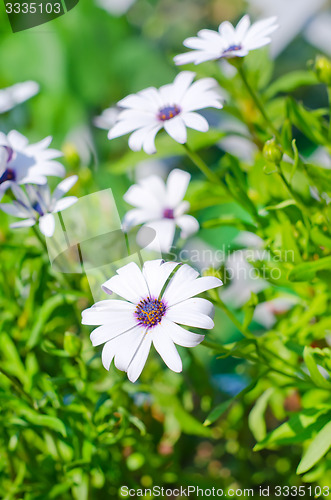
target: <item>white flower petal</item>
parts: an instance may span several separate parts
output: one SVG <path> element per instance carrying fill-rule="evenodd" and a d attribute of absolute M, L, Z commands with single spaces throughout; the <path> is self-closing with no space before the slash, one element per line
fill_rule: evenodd
<path fill-rule="evenodd" d="M 39 226 L 40 230 L 46 237 L 50 237 L 53 236 L 55 228 L 55 220 L 53 214 L 47 214 L 45 215 L 40 217 L 39 222 Z"/>
<path fill-rule="evenodd" d="M 151 297 L 156 298 L 160 296 L 162 289 L 170 275 L 178 264 L 177 262 L 165 262 L 161 259 L 158 260 L 148 261 L 144 263 L 143 270 L 143 274 L 146 280 L 149 291 Z"/>
<path fill-rule="evenodd" d="M 139 326 L 138 326 L 133 329 L 118 337 L 118 339 L 121 344 L 121 348 L 118 349 L 115 355 L 114 363 L 117 369 L 123 371 L 127 371 L 128 367 L 139 349 L 144 338 L 146 334 L 144 330 Z"/>
<path fill-rule="evenodd" d="M 238 44 L 242 41 L 246 34 L 250 26 L 250 19 L 248 15 L 244 15 L 238 23 L 236 27 L 235 32 L 236 40 Z"/>
<path fill-rule="evenodd" d="M 171 249 L 175 233 L 175 223 L 174 219 L 162 219 L 158 220 L 152 221 L 146 223 L 138 232 L 137 237 L 137 241 L 139 245 L 143 248 L 154 250 L 160 250 L 164 253 L 168 253 Z M 150 238 L 150 234 L 143 231 L 145 227 L 155 230 L 155 237 L 152 242 L 146 241 L 146 238 Z"/>
<path fill-rule="evenodd" d="M 195 233 L 199 230 L 199 224 L 198 222 L 193 216 L 185 214 L 178 217 L 176 217 L 176 223 L 181 229 L 181 237 L 185 239 Z"/>
<path fill-rule="evenodd" d="M 182 371 L 182 362 L 180 357 L 167 329 L 161 321 L 153 330 L 153 343 L 155 348 L 160 355 L 167 366 L 173 371 L 178 373 Z"/>
<path fill-rule="evenodd" d="M 195 301 L 200 300 L 196 298 L 194 299 L 189 299 L 178 304 L 172 306 L 168 308 L 166 314 L 166 318 L 171 321 L 187 326 L 206 329 L 210 329 L 214 327 L 214 323 L 212 319 L 209 314 L 205 314 L 199 311 L 199 305 Z M 210 314 L 213 314 L 213 310 L 212 305 L 209 309 Z"/>
<path fill-rule="evenodd" d="M 82 314 L 82 324 L 87 325 L 108 325 L 111 332 L 121 333 L 136 325 L 137 321 L 134 315 L 136 306 L 132 303 L 118 300 L 104 300 L 83 311 Z"/>
<path fill-rule="evenodd" d="M 180 115 L 179 115 L 174 118 L 168 120 L 164 122 L 164 127 L 167 133 L 176 141 L 182 144 L 184 144 L 187 140 L 187 133 L 185 125 Z"/>
<path fill-rule="evenodd" d="M 170 306 L 174 305 L 185 300 L 201 293 L 207 290 L 221 286 L 222 284 L 221 280 L 215 277 L 202 277 L 197 279 L 193 279 L 199 274 L 189 266 L 185 264 L 177 271 L 171 279 L 164 293 L 163 297 Z"/>
<path fill-rule="evenodd" d="M 183 71 L 177 75 L 173 83 L 173 90 L 172 88 L 173 96 L 173 102 L 175 103 L 179 103 L 188 89 L 196 75 L 194 72 L 187 71 Z"/>
<path fill-rule="evenodd" d="M 147 360 L 151 345 L 152 340 L 152 336 L 148 331 L 144 336 L 142 341 L 127 370 L 127 374 L 130 381 L 133 383 L 138 379 Z"/>
<path fill-rule="evenodd" d="M 208 131 L 209 127 L 208 121 L 202 116 L 197 113 L 191 112 L 187 112 L 189 113 L 183 113 L 182 116 L 184 122 L 187 127 L 203 132 L 204 132 Z"/>
<path fill-rule="evenodd" d="M 65 179 L 58 184 L 53 193 L 52 198 L 53 201 L 56 201 L 63 197 L 63 195 L 67 193 L 73 186 L 77 181 L 78 180 L 78 176 L 76 174 Z"/>
<path fill-rule="evenodd" d="M 123 230 L 127 232 L 128 231 L 133 227 L 137 225 L 141 224 L 150 220 L 152 220 L 153 216 L 150 211 L 142 209 L 135 209 L 128 211 L 125 215 L 122 225 L 123 226 Z"/>
<path fill-rule="evenodd" d="M 137 323 L 138 322 L 134 321 L 132 326 L 127 328 L 124 326 L 124 322 L 115 322 L 104 324 L 93 330 L 90 336 L 91 341 L 93 346 L 97 346 L 105 343 L 125 333 L 131 329 L 137 327 Z"/>
<path fill-rule="evenodd" d="M 183 347 L 195 347 L 199 344 L 204 340 L 205 336 L 203 335 L 196 334 L 186 330 L 172 321 L 170 321 L 165 318 L 161 321 L 167 330 L 167 332 L 171 339 L 174 343 Z"/>
<path fill-rule="evenodd" d="M 102 285 L 102 289 L 107 293 L 111 293 L 113 292 L 131 302 L 135 304 L 139 303 L 144 298 L 148 297 L 148 291 L 146 283 L 141 271 L 135 263 L 132 262 L 116 271 L 118 274 L 111 278 Z"/>
<path fill-rule="evenodd" d="M 4 203 L 0 204 L 0 209 L 4 212 L 8 214 L 16 217 L 25 218 L 30 215 L 28 210 L 23 206 L 20 204 L 16 202 L 11 202 L 13 203 Z"/>
<path fill-rule="evenodd" d="M 130 120 L 126 119 L 122 121 L 118 121 L 110 130 L 108 133 L 108 139 L 113 139 L 121 136 L 143 127 L 150 125 L 151 123 L 150 117 L 143 115 L 142 114 L 139 120 Z"/>
<path fill-rule="evenodd" d="M 145 137 L 143 144 L 143 148 L 146 153 L 148 154 L 152 154 L 156 153 L 155 140 L 156 135 L 158 132 L 164 126 L 161 124 L 157 124 L 157 125 L 153 127 Z"/>
<path fill-rule="evenodd" d="M 189 173 L 179 169 L 173 169 L 170 173 L 167 180 L 167 187 L 166 200 L 167 208 L 175 208 L 183 199 L 187 190 L 191 176 Z"/>
<path fill-rule="evenodd" d="M 32 218 L 30 218 L 28 219 L 10 224 L 10 228 L 15 228 L 26 227 L 30 227 L 36 224 L 36 220 Z"/>
<path fill-rule="evenodd" d="M 78 198 L 74 196 L 70 196 L 59 200 L 55 205 L 53 211 L 54 213 L 65 210 L 74 204 L 78 201 Z"/>

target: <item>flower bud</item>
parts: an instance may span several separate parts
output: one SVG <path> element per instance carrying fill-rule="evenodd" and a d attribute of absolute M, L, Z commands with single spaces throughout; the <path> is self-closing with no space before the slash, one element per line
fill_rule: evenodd
<path fill-rule="evenodd" d="M 317 56 L 315 62 L 315 70 L 317 77 L 321 83 L 323 83 L 328 86 L 331 86 L 331 62 L 327 57 L 323 56 Z"/>
<path fill-rule="evenodd" d="M 279 164 L 281 160 L 283 155 L 282 151 L 280 147 L 276 142 L 275 139 L 269 139 L 265 144 L 263 148 L 263 155 L 266 160 L 272 163 Z"/>

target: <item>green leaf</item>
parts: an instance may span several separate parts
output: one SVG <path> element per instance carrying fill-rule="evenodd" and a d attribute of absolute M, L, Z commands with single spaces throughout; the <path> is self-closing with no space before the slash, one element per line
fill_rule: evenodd
<path fill-rule="evenodd" d="M 254 451 L 258 451 L 265 448 L 272 449 L 279 446 L 297 443 L 301 443 L 305 440 L 310 439 L 314 432 L 318 431 L 329 421 L 331 416 L 330 407 L 326 407 L 322 408 L 312 408 L 306 409 L 294 415 L 287 421 L 272 431 L 261 441 L 254 446 Z"/>
<path fill-rule="evenodd" d="M 331 238 L 325 234 L 316 226 L 314 227 L 313 227 L 310 233 L 310 236 L 312 240 L 316 245 L 325 247 L 331 249 Z"/>
<path fill-rule="evenodd" d="M 58 418 L 52 416 L 44 415 L 40 415 L 32 410 L 21 408 L 20 413 L 27 421 L 35 426 L 42 427 L 46 427 L 44 428 L 50 429 L 59 433 L 64 437 L 68 436 L 67 435 L 66 428 L 62 421 Z"/>
<path fill-rule="evenodd" d="M 300 264 L 295 267 L 288 275 L 288 279 L 293 282 L 307 281 L 311 281 L 315 276 L 317 271 L 326 269 L 327 270 L 331 269 L 331 257 L 326 257 L 313 261 Z"/>
<path fill-rule="evenodd" d="M 258 398 L 254 406 L 249 415 L 248 420 L 248 424 L 251 431 L 254 437 L 258 442 L 265 438 L 266 434 L 266 425 L 264 417 L 265 412 L 267 408 L 268 402 L 271 396 L 274 391 L 274 388 L 269 388 Z"/>
<path fill-rule="evenodd" d="M 211 411 L 206 419 L 203 424 L 204 426 L 208 426 L 212 424 L 214 422 L 222 415 L 226 412 L 232 403 L 234 399 L 230 399 L 226 401 L 224 401 L 218 405 Z"/>
<path fill-rule="evenodd" d="M 264 97 L 268 100 L 270 99 L 279 93 L 286 93 L 291 92 L 303 86 L 314 85 L 318 84 L 319 82 L 314 72 L 300 71 L 293 71 L 295 72 L 287 73 L 279 78 L 270 85 L 264 93 Z"/>
<path fill-rule="evenodd" d="M 69 303 L 74 303 L 77 301 L 77 297 L 75 295 L 71 295 L 69 291 L 65 293 L 59 293 L 51 297 L 45 301 L 36 315 L 37 318 L 35 323 L 32 328 L 30 336 L 26 348 L 31 349 L 36 345 L 37 345 L 41 336 L 43 328 L 46 323 L 56 308 L 62 305 Z"/>
<path fill-rule="evenodd" d="M 288 106 L 290 117 L 296 127 L 314 143 L 320 145 L 327 145 L 328 143 L 327 132 L 322 120 L 317 113 L 312 110 L 306 110 L 303 105 L 297 102 L 290 98 L 288 101 Z"/>
<path fill-rule="evenodd" d="M 319 387 L 329 389 L 331 390 L 331 383 L 325 379 L 322 375 L 319 370 L 316 362 L 312 353 L 312 348 L 306 346 L 303 354 L 304 360 L 307 366 L 311 376 L 311 378 L 315 384 Z"/>
<path fill-rule="evenodd" d="M 307 471 L 313 467 L 327 452 L 331 446 L 331 422 L 328 422 L 318 433 L 310 444 L 298 466 L 297 470 L 297 474 L 301 474 Z"/>
<path fill-rule="evenodd" d="M 305 164 L 305 170 L 307 174 L 317 188 L 322 193 L 324 192 L 331 193 L 331 183 L 330 170 L 310 164 Z"/>

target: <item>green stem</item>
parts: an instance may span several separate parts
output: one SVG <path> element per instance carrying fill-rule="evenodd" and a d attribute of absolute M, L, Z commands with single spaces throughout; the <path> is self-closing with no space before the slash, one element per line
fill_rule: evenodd
<path fill-rule="evenodd" d="M 255 104 L 257 108 L 260 112 L 265 121 L 273 135 L 277 138 L 278 142 L 281 142 L 281 138 L 279 133 L 267 115 L 264 109 L 263 104 L 260 98 L 248 81 L 244 69 L 242 65 L 236 66 L 243 83 Z"/>
<path fill-rule="evenodd" d="M 183 146 L 186 152 L 186 153 L 191 160 L 198 168 L 207 178 L 211 182 L 214 184 L 220 184 L 224 187 L 220 179 L 208 166 L 196 152 L 192 151 L 188 145 L 184 144 Z"/>
<path fill-rule="evenodd" d="M 236 327 L 244 337 L 251 339 L 255 339 L 255 336 L 250 332 L 243 327 L 239 321 L 231 311 L 226 305 L 219 297 L 216 291 L 212 290 L 209 292 L 212 297 L 212 302 L 216 304 L 220 309 L 222 309 L 231 321 Z"/>

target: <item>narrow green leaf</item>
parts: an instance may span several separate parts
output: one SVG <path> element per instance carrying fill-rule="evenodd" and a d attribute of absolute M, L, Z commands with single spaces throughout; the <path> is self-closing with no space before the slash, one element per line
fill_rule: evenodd
<path fill-rule="evenodd" d="M 315 276 L 316 272 L 325 269 L 331 269 L 331 257 L 325 257 L 314 261 L 308 262 L 297 265 L 288 275 L 288 279 L 293 282 L 302 281 L 308 281 L 312 280 Z"/>
<path fill-rule="evenodd" d="M 306 346 L 303 355 L 305 363 L 306 364 L 311 376 L 311 378 L 315 384 L 319 387 L 329 389 L 331 390 L 331 383 L 325 379 L 322 375 L 319 370 L 316 362 L 313 355 L 310 347 Z"/>
<path fill-rule="evenodd" d="M 297 474 L 301 474 L 307 471 L 313 467 L 327 452 L 331 446 L 331 422 L 328 422 L 318 433 L 310 444 L 298 466 L 297 470 Z"/>

